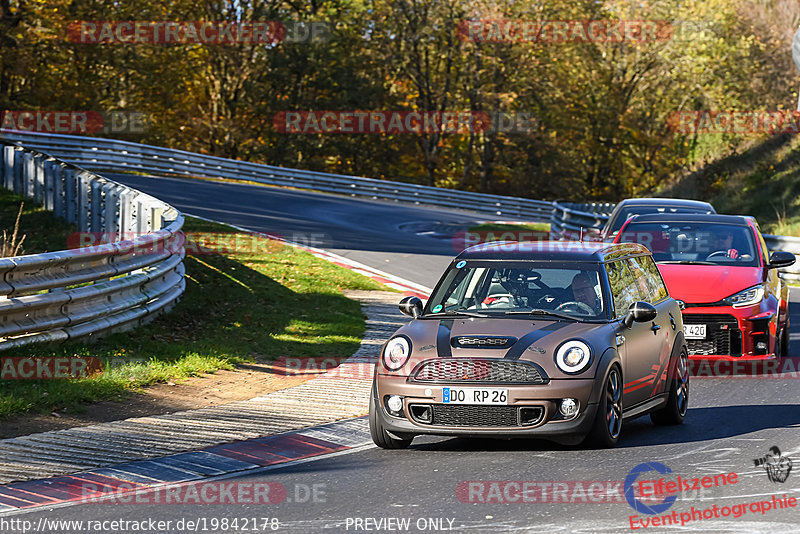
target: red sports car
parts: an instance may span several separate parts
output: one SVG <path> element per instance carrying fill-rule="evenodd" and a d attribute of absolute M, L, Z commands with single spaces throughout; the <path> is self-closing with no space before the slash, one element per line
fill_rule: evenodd
<path fill-rule="evenodd" d="M 690 355 L 706 359 L 741 360 L 768 360 L 787 354 L 789 338 L 788 289 L 776 270 L 795 263 L 794 255 L 787 252 L 774 252 L 771 257 L 754 218 L 745 216 L 689 214 L 671 215 L 637 215 L 624 224 L 614 242 L 636 242 L 649 247 L 672 297 L 683 302 L 684 329 Z"/>

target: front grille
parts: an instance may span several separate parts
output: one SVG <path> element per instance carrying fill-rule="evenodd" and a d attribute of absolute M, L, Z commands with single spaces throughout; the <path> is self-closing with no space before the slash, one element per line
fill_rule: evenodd
<path fill-rule="evenodd" d="M 695 355 L 723 355 L 742 356 L 742 342 L 741 331 L 734 316 L 723 314 L 691 314 L 683 313 L 684 324 L 706 324 L 706 340 L 695 340 L 687 339 L 689 353 Z"/>
<path fill-rule="evenodd" d="M 449 358 L 442 358 L 423 362 L 411 376 L 411 381 L 426 382 L 450 382 L 488 384 L 514 384 L 541 385 L 549 382 L 549 378 L 541 367 L 531 362 L 497 359 Z"/>
<path fill-rule="evenodd" d="M 519 407 L 511 406 L 489 406 L 467 405 L 433 404 L 433 419 L 430 424 L 438 426 L 461 427 L 516 427 L 521 426 L 519 418 Z M 538 406 L 523 407 L 530 412 L 526 416 L 526 426 L 530 426 L 538 423 L 543 419 L 544 409 Z M 538 416 L 531 417 L 530 411 L 538 411 Z"/>

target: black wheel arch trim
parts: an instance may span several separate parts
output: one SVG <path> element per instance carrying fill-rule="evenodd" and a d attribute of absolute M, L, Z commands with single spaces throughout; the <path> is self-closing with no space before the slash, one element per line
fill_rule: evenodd
<path fill-rule="evenodd" d="M 605 386 L 605 381 L 609 374 L 611 367 L 616 363 L 619 368 L 620 375 L 624 382 L 623 368 L 620 356 L 616 349 L 608 346 L 599 359 L 595 374 L 595 378 L 589 398 L 589 403 L 594 404 L 599 403 L 601 394 L 604 390 Z"/>

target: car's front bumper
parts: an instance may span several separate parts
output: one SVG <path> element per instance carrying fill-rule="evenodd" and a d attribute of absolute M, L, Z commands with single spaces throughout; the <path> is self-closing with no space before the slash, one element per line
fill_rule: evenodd
<path fill-rule="evenodd" d="M 594 379 L 551 380 L 548 384 L 534 386 L 510 385 L 424 384 L 409 382 L 400 377 L 379 376 L 376 382 L 375 403 L 377 414 L 384 429 L 396 434 L 423 434 L 451 436 L 538 437 L 565 443 L 577 443 L 592 429 L 598 404 L 593 397 Z M 530 414 L 537 408 L 542 410 L 541 420 L 533 424 L 525 425 L 506 424 L 501 426 L 452 424 L 452 420 L 446 425 L 438 424 L 435 419 L 429 423 L 420 421 L 413 413 L 419 413 L 420 407 L 431 406 L 431 411 L 467 405 L 443 404 L 442 389 L 448 387 L 483 387 L 508 389 L 508 403 L 501 408 L 506 411 L 523 408 Z M 578 415 L 566 420 L 558 412 L 560 399 L 575 398 L 578 403 Z M 390 415 L 384 400 L 391 395 L 403 397 L 403 410 L 401 416 Z M 491 405 L 471 405 L 470 412 L 477 413 L 484 412 L 488 415 L 495 407 Z"/>
<path fill-rule="evenodd" d="M 706 338 L 702 340 L 686 339 L 690 357 L 697 359 L 741 361 L 739 360 L 768 360 L 776 358 L 778 325 L 777 316 L 777 306 L 772 310 L 770 306 L 760 305 L 738 308 L 727 306 L 692 306 L 683 310 L 683 320 L 685 325 L 698 324 L 705 324 L 707 329 Z"/>

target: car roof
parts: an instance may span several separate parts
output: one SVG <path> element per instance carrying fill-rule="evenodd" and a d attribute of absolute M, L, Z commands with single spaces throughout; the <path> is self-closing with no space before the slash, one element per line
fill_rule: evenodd
<path fill-rule="evenodd" d="M 650 255 L 650 251 L 642 245 L 635 243 L 628 243 L 614 244 L 610 243 L 573 241 L 499 241 L 479 244 L 468 248 L 458 255 L 457 259 L 503 260 L 516 261 L 565 261 L 601 263 L 605 261 L 631 256 Z"/>
<path fill-rule="evenodd" d="M 749 221 L 754 219 L 750 216 L 734 215 L 707 214 L 685 213 L 680 213 L 678 214 L 661 214 L 639 215 L 633 216 L 628 222 L 628 224 L 647 223 L 675 223 L 686 222 L 716 224 L 725 224 L 741 226 L 748 226 Z"/>
<path fill-rule="evenodd" d="M 679 206 L 704 209 L 702 208 L 713 208 L 709 202 L 675 198 L 666 198 L 648 197 L 646 198 L 631 198 L 621 201 L 618 206 L 642 205 L 655 206 Z"/>

